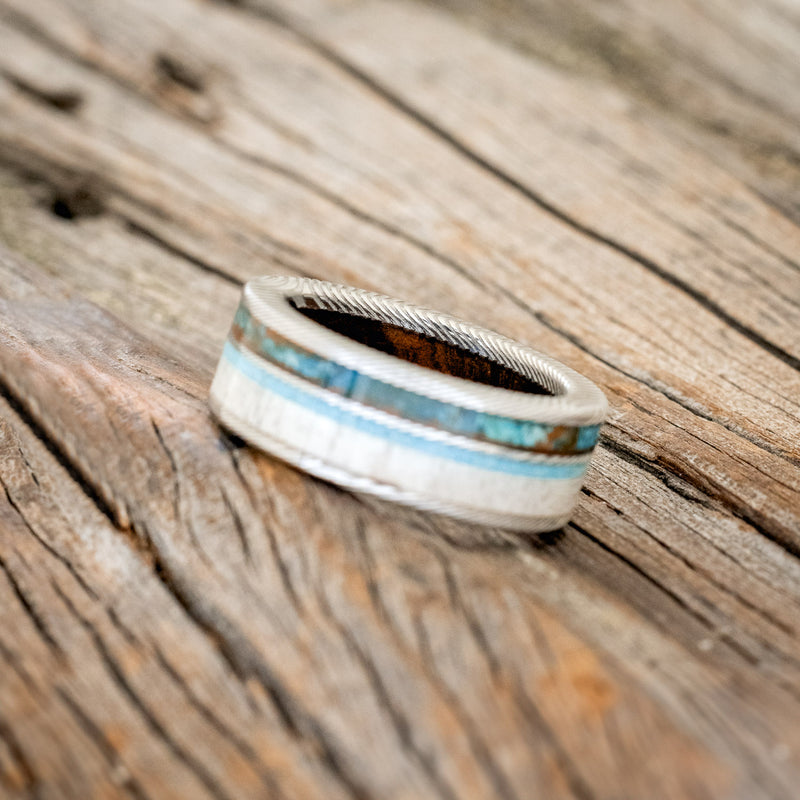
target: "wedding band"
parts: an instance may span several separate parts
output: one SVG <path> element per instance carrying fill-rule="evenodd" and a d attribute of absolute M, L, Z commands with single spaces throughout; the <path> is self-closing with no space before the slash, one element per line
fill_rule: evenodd
<path fill-rule="evenodd" d="M 304 278 L 265 276 L 247 282 L 210 390 L 210 405 L 221 424 L 250 443 L 304 471 L 348 489 L 473 522 L 521 531 L 553 531 L 568 523 L 608 407 L 604 395 L 591 381 L 551 358 L 503 336 L 444 314 L 371 292 Z"/>

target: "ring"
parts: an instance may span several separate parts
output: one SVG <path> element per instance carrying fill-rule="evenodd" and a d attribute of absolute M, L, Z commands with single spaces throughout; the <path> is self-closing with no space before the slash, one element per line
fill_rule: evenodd
<path fill-rule="evenodd" d="M 245 287 L 210 390 L 210 407 L 222 425 L 250 443 L 304 471 L 348 489 L 465 520 L 520 531 L 548 531 L 564 527 L 573 511 L 608 406 L 602 391 L 589 380 L 551 358 L 503 336 L 444 314 L 371 292 L 304 278 L 268 276 L 250 280 Z"/>

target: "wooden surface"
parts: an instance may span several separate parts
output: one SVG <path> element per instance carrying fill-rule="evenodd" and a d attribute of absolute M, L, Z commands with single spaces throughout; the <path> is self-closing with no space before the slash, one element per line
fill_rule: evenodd
<path fill-rule="evenodd" d="M 675 0 L 669 4 L 575 0 L 448 0 L 440 5 L 372 0 L 0 0 L 0 637 L 0 797 L 17 799 L 462 798 L 797 799 L 800 773 L 800 10 L 794 0 Z M 206 393 L 241 287 L 248 276 L 274 272 L 311 275 L 406 297 L 510 334 L 569 363 L 604 387 L 613 409 L 572 525 L 544 539 L 513 538 L 357 497 L 302 475 L 222 434 L 207 413 Z"/>

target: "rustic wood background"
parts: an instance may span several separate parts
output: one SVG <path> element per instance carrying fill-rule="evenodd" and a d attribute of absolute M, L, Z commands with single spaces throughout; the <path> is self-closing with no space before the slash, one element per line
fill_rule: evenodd
<path fill-rule="evenodd" d="M 4 798 L 383 799 L 798 798 L 800 789 L 800 5 L 794 0 L 612 0 L 449 0 L 439 3 L 368 0 L 0 0 L 0 668 L 0 795 Z M 554 536 L 515 539 L 357 497 L 309 478 L 221 434 L 206 410 L 207 388 L 244 279 L 274 272 L 311 275 L 407 297 L 512 335 L 568 362 L 603 386 L 613 409 L 572 525 Z"/>

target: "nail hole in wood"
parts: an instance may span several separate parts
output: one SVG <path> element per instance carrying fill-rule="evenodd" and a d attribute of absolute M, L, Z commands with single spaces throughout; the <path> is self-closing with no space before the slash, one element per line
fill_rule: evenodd
<path fill-rule="evenodd" d="M 203 92 L 206 87 L 206 79 L 201 70 L 185 61 L 167 53 L 159 53 L 155 59 L 155 70 L 160 77 L 178 85 L 190 91 L 197 93 Z"/>
<path fill-rule="evenodd" d="M 53 193 L 50 204 L 50 210 L 55 216 L 72 221 L 79 218 L 99 216 L 104 210 L 104 204 L 98 192 L 89 183 L 81 183 L 71 187 L 63 187 L 58 189 Z"/>
<path fill-rule="evenodd" d="M 65 113 L 75 113 L 84 103 L 84 95 L 80 90 L 71 88 L 54 88 L 37 85 L 19 76 L 6 74 L 8 81 L 19 91 L 27 95 L 39 103 Z"/>

